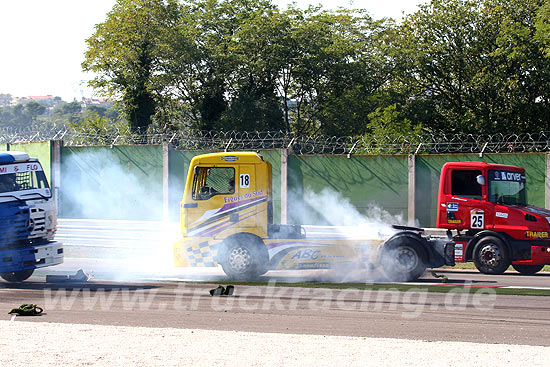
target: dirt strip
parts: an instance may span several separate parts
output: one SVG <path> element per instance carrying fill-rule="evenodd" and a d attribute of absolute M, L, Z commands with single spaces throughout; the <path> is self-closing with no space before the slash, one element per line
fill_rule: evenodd
<path fill-rule="evenodd" d="M 550 347 L 498 344 L 482 344 L 459 342 L 429 342 L 417 340 L 311 335 L 161 328 L 26 322 L 19 317 L 12 321 L 0 321 L 0 365 L 13 367 L 48 366 L 180 366 L 184 365 L 203 366 L 337 366 L 348 365 L 403 366 L 495 366 L 512 365 L 547 366 L 550 359 Z M 150 317 L 163 317 L 152 313 Z"/>

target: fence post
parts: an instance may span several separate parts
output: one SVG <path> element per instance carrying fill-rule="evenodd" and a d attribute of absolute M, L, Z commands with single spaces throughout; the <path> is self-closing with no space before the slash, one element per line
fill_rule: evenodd
<path fill-rule="evenodd" d="M 545 207 L 546 209 L 550 209 L 550 152 L 546 152 L 545 155 Z"/>
<path fill-rule="evenodd" d="M 281 224 L 287 224 L 287 187 L 288 181 L 287 177 L 288 173 L 288 159 L 289 149 L 281 149 Z"/>
<path fill-rule="evenodd" d="M 59 194 L 61 183 L 61 154 L 62 140 L 54 140 L 50 142 L 51 175 L 50 180 L 51 180 L 52 194 L 54 198 L 54 202 L 56 203 L 56 207 L 58 214 L 60 211 L 60 199 Z"/>
<path fill-rule="evenodd" d="M 169 144 L 165 141 L 163 141 L 162 146 L 162 180 L 163 202 L 163 220 L 168 222 L 169 218 Z"/>
<path fill-rule="evenodd" d="M 413 226 L 415 225 L 415 183 L 415 155 L 408 155 L 408 225 Z"/>

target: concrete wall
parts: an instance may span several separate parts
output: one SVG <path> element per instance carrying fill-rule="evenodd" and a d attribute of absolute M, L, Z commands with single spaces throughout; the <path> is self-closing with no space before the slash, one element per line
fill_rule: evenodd
<path fill-rule="evenodd" d="M 162 146 L 114 146 L 113 148 L 107 147 L 61 147 L 61 175 L 60 216 L 67 218 L 91 218 L 141 220 L 158 220 L 162 218 Z"/>
<path fill-rule="evenodd" d="M 307 190 L 318 193 L 326 188 L 333 192 L 339 193 L 343 198 L 353 204 L 361 213 L 366 214 L 369 207 L 374 205 L 383 208 L 393 215 L 400 215 L 406 218 L 408 197 L 408 169 L 407 156 L 400 155 L 392 156 L 352 156 L 348 158 L 344 155 L 306 155 L 302 156 L 289 156 L 288 186 L 289 190 L 289 205 L 288 209 L 289 223 L 296 223 L 300 221 L 299 217 L 312 211 L 302 199 Z"/>
<path fill-rule="evenodd" d="M 371 206 L 378 206 L 393 215 L 400 215 L 406 223 L 408 214 L 413 212 L 418 224 L 425 227 L 435 227 L 438 187 L 441 168 L 446 161 L 482 161 L 523 166 L 526 170 L 529 203 L 543 208 L 550 195 L 546 195 L 546 153 L 486 154 L 481 157 L 477 154 L 419 155 L 410 158 L 404 155 L 353 155 L 349 158 L 345 155 L 288 155 L 286 166 L 281 158 L 282 150 L 267 150 L 259 152 L 273 165 L 274 221 L 281 223 L 285 184 L 282 180 L 284 169 L 287 177 L 286 195 L 288 223 L 301 223 L 305 213 L 317 223 L 328 222 L 323 217 L 331 214 L 312 215 L 312 209 L 303 199 L 307 192 L 319 193 L 325 189 L 338 193 L 365 215 Z M 60 213 L 62 217 L 160 220 L 166 217 L 172 220 L 178 220 L 180 203 L 190 162 L 195 155 L 209 153 L 209 151 L 178 151 L 157 146 L 138 146 L 90 147 L 61 147 L 60 189 Z M 12 150 L 22 150 L 40 158 L 49 175 L 52 162 L 52 143 L 38 143 L 10 145 Z M 409 178 L 414 178 L 410 186 L 413 195 L 409 195 Z"/>

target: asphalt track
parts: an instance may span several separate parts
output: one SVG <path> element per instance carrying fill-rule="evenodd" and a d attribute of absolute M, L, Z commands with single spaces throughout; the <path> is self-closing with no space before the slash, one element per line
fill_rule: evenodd
<path fill-rule="evenodd" d="M 217 284 L 169 282 L 135 283 L 93 282 L 86 284 L 61 285 L 47 284 L 38 280 L 18 285 L 0 284 L 0 319 L 10 319 L 9 310 L 22 303 L 35 303 L 45 307 L 45 314 L 39 317 L 24 317 L 25 321 L 157 327 L 166 327 L 306 334 L 401 338 L 434 341 L 459 341 L 550 346 L 550 298 L 541 296 L 511 296 L 495 295 L 488 287 L 473 287 L 470 294 L 381 291 L 371 291 L 254 286 L 237 286 L 232 297 L 211 297 L 208 292 Z M 462 279 L 465 272 L 446 272 L 451 281 Z M 536 277 L 537 282 L 549 281 L 550 277 L 545 275 Z M 519 277 L 506 275 L 497 278 L 510 279 Z"/>
<path fill-rule="evenodd" d="M 66 263 L 58 267 L 42 269 L 28 282 L 16 286 L 0 282 L 0 319 L 11 319 L 8 311 L 22 303 L 35 303 L 44 307 L 45 313 L 38 317 L 18 317 L 17 320 L 63 323 L 188 328 L 305 334 L 399 338 L 435 341 L 455 341 L 539 345 L 550 346 L 550 297 L 496 295 L 492 287 L 510 286 L 550 288 L 550 273 L 543 273 L 532 276 L 522 276 L 512 271 L 500 276 L 488 276 L 475 271 L 453 270 L 437 270 L 437 274 L 445 274 L 449 279 L 447 284 L 471 286 L 470 294 L 429 293 L 412 290 L 407 292 L 371 291 L 254 286 L 236 286 L 235 294 L 230 297 L 211 297 L 208 291 L 225 277 L 219 268 L 201 269 L 175 269 L 170 266 L 170 246 L 152 251 L 149 247 L 137 248 L 136 239 L 112 238 L 119 235 L 117 228 L 109 235 L 111 243 L 106 239 L 96 239 L 97 232 L 88 233 L 82 230 L 78 239 L 67 247 Z M 325 271 L 270 271 L 261 279 L 275 284 L 282 282 L 330 280 L 331 276 Z M 60 285 L 44 283 L 45 275 L 52 273 L 72 273 L 80 268 L 93 274 L 93 280 L 85 284 Z M 420 289 L 424 284 L 441 283 L 428 272 L 416 283 Z M 106 256 L 121 251 L 121 244 L 128 245 L 127 249 L 135 249 L 134 256 Z M 181 280 L 204 280 L 210 283 L 188 283 Z M 65 233 L 62 241 L 69 244 L 72 237 Z"/>

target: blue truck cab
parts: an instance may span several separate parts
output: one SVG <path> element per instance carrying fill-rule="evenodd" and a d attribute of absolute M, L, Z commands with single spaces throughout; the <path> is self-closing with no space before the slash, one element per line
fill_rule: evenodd
<path fill-rule="evenodd" d="M 27 153 L 12 151 L 0 151 L 0 277 L 9 282 L 21 282 L 29 278 L 33 273 L 35 269 L 63 263 L 63 247 L 61 243 L 54 241 L 57 223 L 56 205 L 45 174 L 38 159 L 29 157 Z"/>

